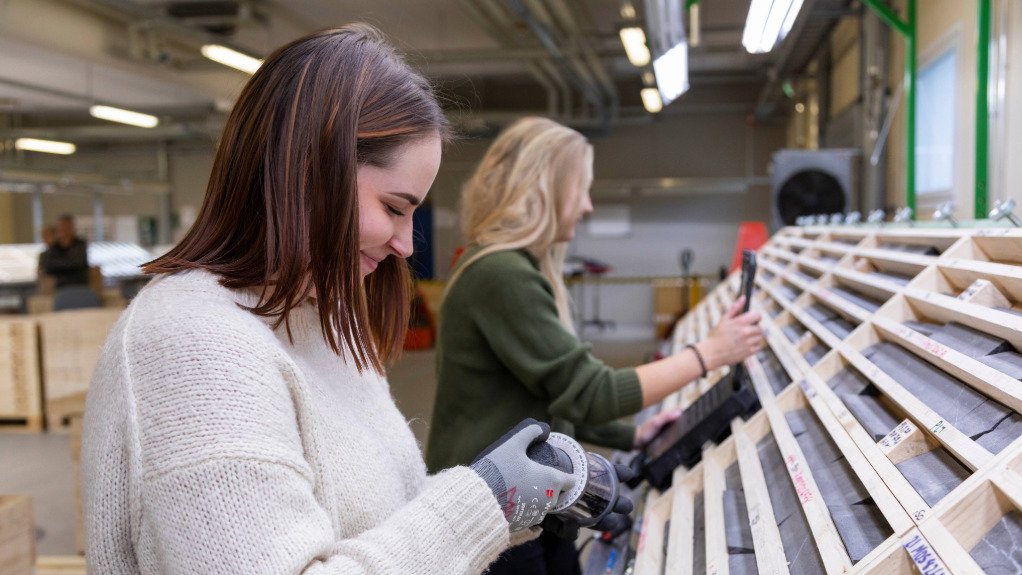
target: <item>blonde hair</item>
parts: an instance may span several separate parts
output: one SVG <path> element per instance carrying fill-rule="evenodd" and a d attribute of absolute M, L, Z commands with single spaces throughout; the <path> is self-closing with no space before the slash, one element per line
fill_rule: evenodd
<path fill-rule="evenodd" d="M 469 244 L 479 244 L 483 248 L 462 264 L 448 282 L 449 287 L 469 265 L 493 252 L 526 248 L 539 259 L 541 273 L 552 285 L 560 320 L 565 327 L 573 332 L 569 296 L 563 277 L 563 265 L 568 243 L 557 240 L 563 223 L 561 217 L 570 202 L 575 202 L 576 213 L 584 195 L 576 193 L 577 178 L 581 173 L 585 190 L 591 184 L 593 149 L 584 136 L 573 130 L 548 119 L 537 117 L 527 117 L 517 121 L 502 132 L 490 147 L 462 191 L 461 221 L 464 234 Z"/>

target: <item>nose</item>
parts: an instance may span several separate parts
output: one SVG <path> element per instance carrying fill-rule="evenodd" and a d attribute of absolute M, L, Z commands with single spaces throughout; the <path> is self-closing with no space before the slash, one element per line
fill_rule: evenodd
<path fill-rule="evenodd" d="M 590 194 L 587 191 L 584 195 L 583 202 L 581 208 L 581 215 L 587 215 L 593 211 L 593 207 Z"/>
<path fill-rule="evenodd" d="M 413 253 L 413 240 L 412 242 L 413 228 L 411 218 L 407 218 L 395 232 L 389 243 L 391 251 L 397 256 L 403 258 L 409 258 Z"/>

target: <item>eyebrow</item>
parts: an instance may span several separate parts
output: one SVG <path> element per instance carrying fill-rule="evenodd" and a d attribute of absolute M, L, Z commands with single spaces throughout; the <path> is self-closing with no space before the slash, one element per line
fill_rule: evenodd
<path fill-rule="evenodd" d="M 415 196 L 411 194 L 400 192 L 393 192 L 389 194 L 389 195 L 401 198 L 408 202 L 412 206 L 418 206 L 420 203 L 420 199 Z"/>

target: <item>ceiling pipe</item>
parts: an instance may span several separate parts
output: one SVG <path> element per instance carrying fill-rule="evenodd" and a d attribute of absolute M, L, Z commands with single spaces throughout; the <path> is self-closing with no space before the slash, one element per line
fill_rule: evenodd
<path fill-rule="evenodd" d="M 523 0 L 503 0 L 504 4 L 510 8 L 513 13 L 522 19 L 558 65 L 571 84 L 580 92 L 585 100 L 594 108 L 596 116 L 602 125 L 609 121 L 609 112 L 608 107 L 597 87 L 587 82 L 577 69 L 572 65 L 567 56 L 555 40 L 549 28 L 536 17 L 525 4 Z"/>
<path fill-rule="evenodd" d="M 610 106 L 609 115 L 610 120 L 615 119 L 619 113 L 620 103 L 617 87 L 609 75 L 603 63 L 590 43 L 584 37 L 579 28 L 577 18 L 569 5 L 563 0 L 544 0 L 551 6 L 550 11 L 555 18 L 574 40 L 584 62 L 579 62 L 579 66 L 588 66 L 592 71 L 596 79 L 606 95 Z"/>
<path fill-rule="evenodd" d="M 539 50 L 536 54 L 536 60 L 526 62 L 526 69 L 547 92 L 547 111 L 550 117 L 556 118 L 560 115 L 557 108 L 557 100 L 563 100 L 563 114 L 570 113 L 570 104 L 571 96 L 565 81 L 554 70 L 544 70 L 542 64 L 542 58 L 546 56 L 545 51 Z M 509 49 L 511 53 L 517 52 L 516 42 L 512 34 L 498 23 L 496 18 L 476 0 L 460 0 L 461 7 L 481 28 L 502 46 L 499 50 Z"/>

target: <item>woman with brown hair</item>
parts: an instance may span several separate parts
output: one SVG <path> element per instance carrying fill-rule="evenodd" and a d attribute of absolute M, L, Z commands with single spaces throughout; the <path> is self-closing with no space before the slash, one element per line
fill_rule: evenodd
<path fill-rule="evenodd" d="M 572 483 L 570 476 L 527 459 L 526 447 L 545 438 L 545 425 L 524 423 L 488 448 L 472 467 L 456 467 L 428 477 L 419 447 L 389 392 L 383 366 L 398 353 L 408 321 L 409 285 L 405 258 L 411 254 L 411 213 L 424 199 L 436 175 L 447 124 L 428 84 L 405 65 L 371 27 L 353 25 L 314 34 L 279 49 L 267 59 L 243 90 L 225 126 L 202 208 L 195 225 L 173 250 L 143 267 L 156 277 L 134 300 L 107 339 L 89 392 L 83 442 L 82 469 L 88 562 L 95 573 L 479 573 L 512 541 L 531 536 L 550 502 Z"/>

